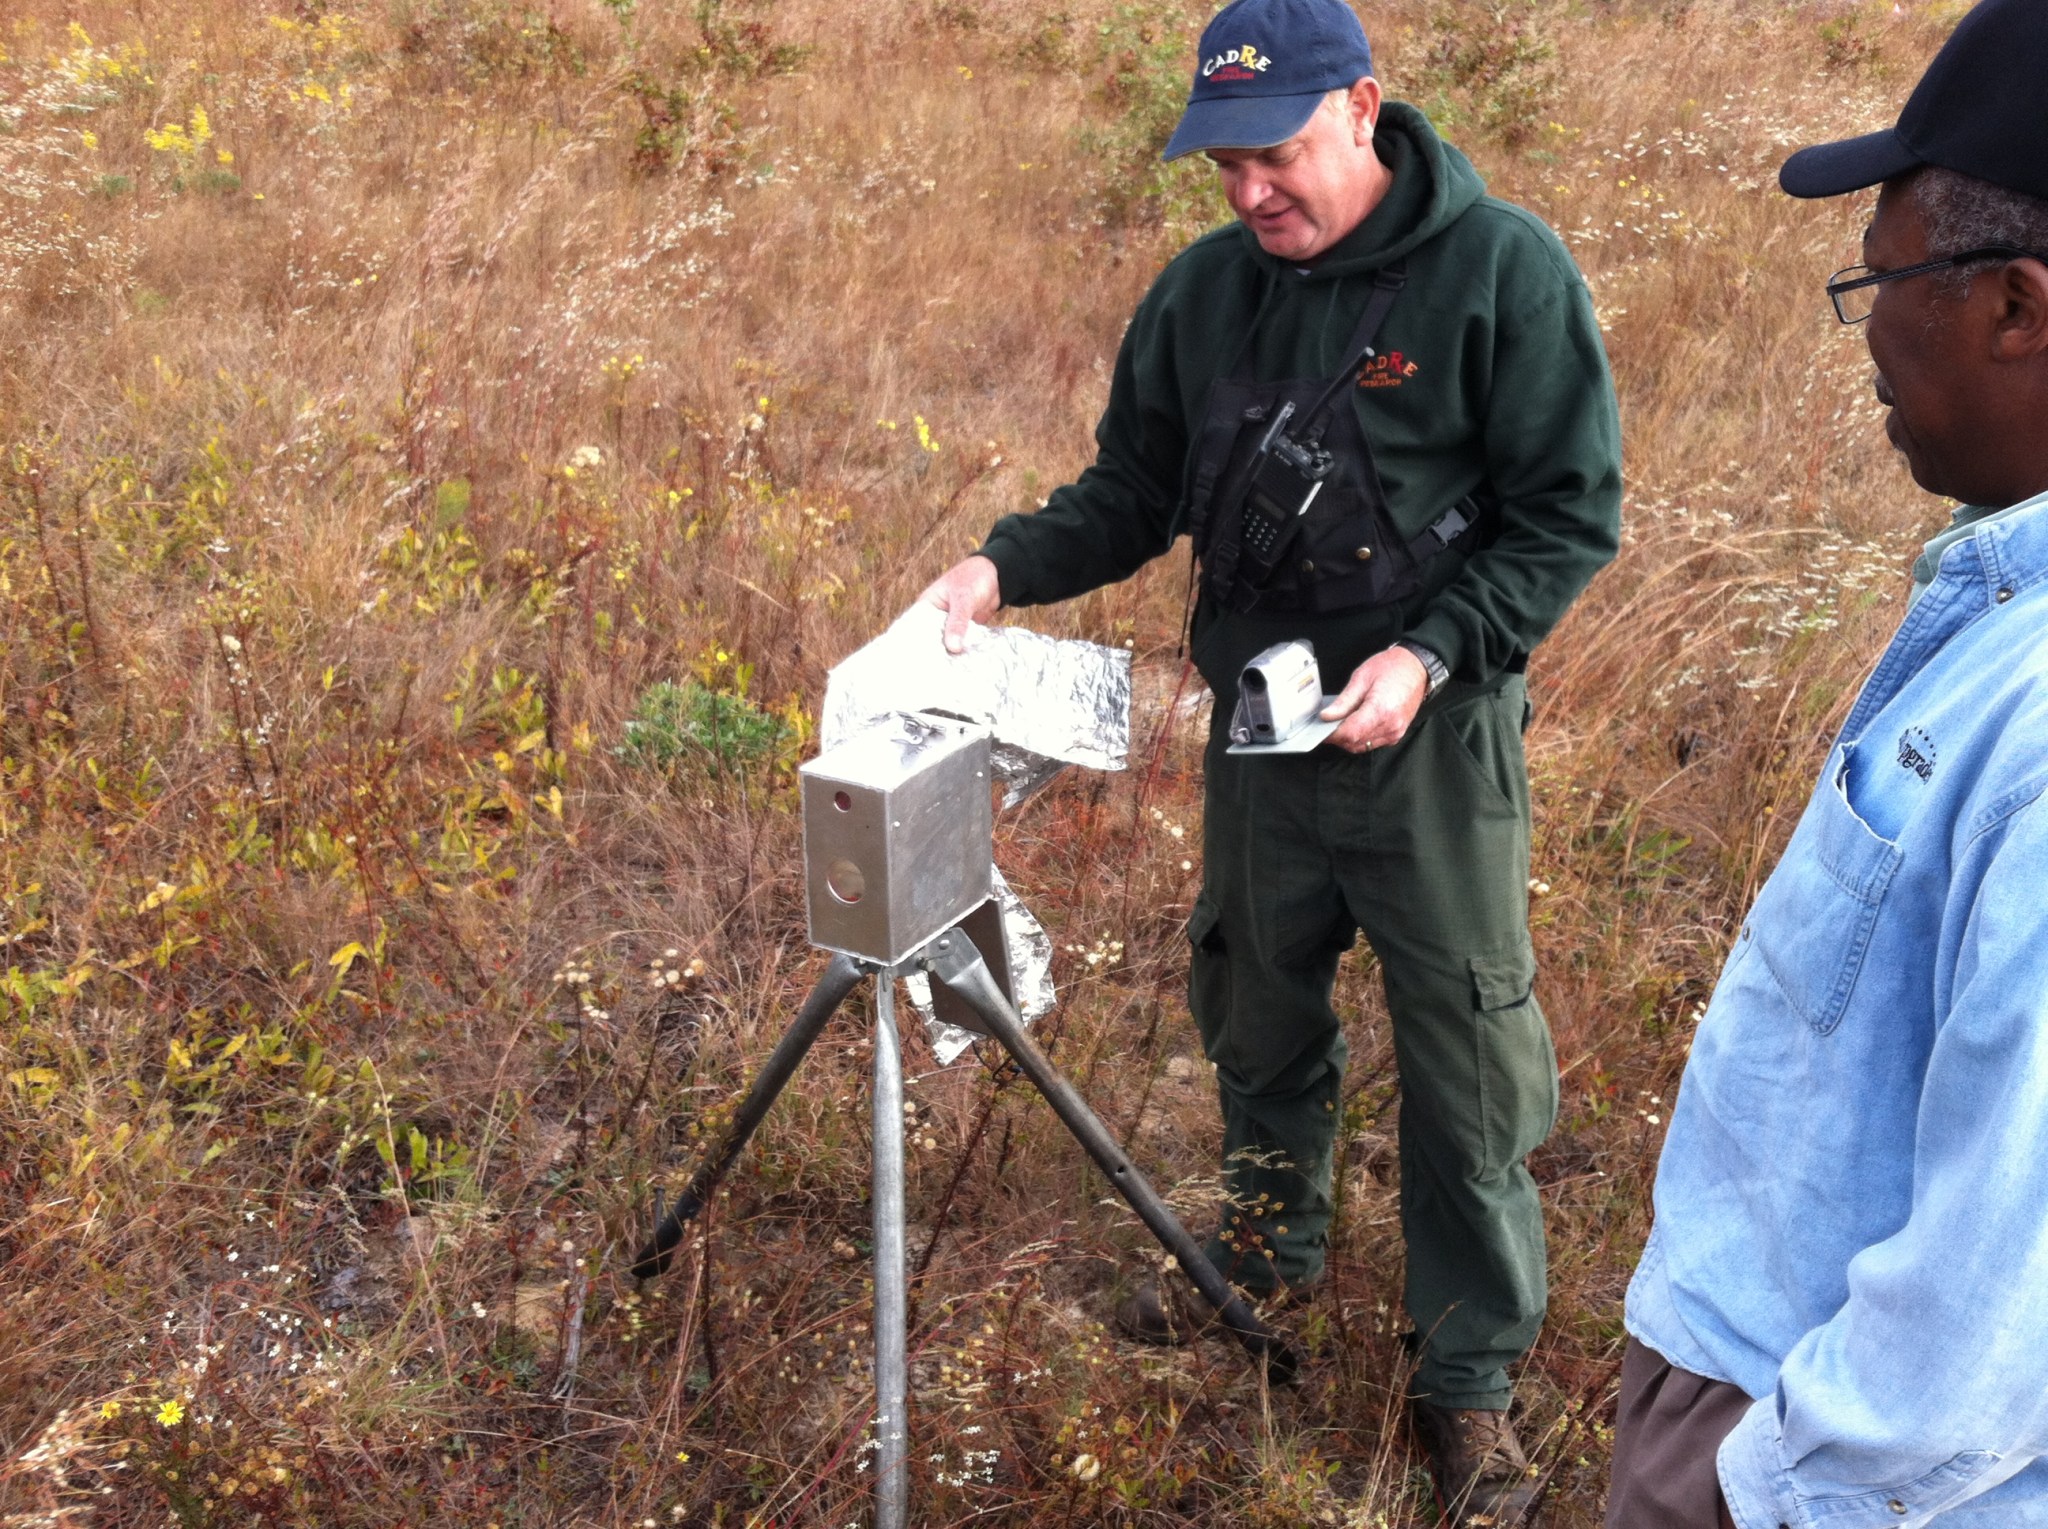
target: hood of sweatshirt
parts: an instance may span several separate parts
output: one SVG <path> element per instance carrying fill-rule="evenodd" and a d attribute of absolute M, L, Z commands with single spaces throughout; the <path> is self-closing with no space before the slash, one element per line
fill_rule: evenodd
<path fill-rule="evenodd" d="M 1253 259 L 1273 276 L 1287 274 L 1311 282 L 1334 281 L 1378 269 L 1401 258 L 1445 228 L 1486 195 L 1484 181 L 1463 153 L 1442 140 L 1419 108 L 1391 99 L 1383 105 L 1375 136 L 1376 150 L 1393 175 L 1385 197 L 1357 227 L 1308 267 L 1270 255 L 1260 247 L 1252 230 L 1240 223 L 1236 229 Z"/>

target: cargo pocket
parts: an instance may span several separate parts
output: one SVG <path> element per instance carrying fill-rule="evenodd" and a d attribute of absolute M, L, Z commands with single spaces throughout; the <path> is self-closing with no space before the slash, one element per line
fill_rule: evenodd
<path fill-rule="evenodd" d="M 1490 1176 L 1512 1167 L 1543 1141 L 1554 1124 L 1559 1095 L 1555 1054 L 1547 1025 L 1533 991 L 1536 966 L 1532 949 L 1525 938 L 1499 949 L 1469 958 L 1475 1016 L 1482 1170 Z"/>

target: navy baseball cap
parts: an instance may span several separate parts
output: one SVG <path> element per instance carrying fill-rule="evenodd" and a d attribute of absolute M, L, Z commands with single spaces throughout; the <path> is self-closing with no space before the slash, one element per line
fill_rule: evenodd
<path fill-rule="evenodd" d="M 1910 95 L 1895 127 L 1869 135 L 1799 150 L 1780 168 L 1780 186 L 1794 197 L 1815 198 L 1846 194 L 1930 165 L 1966 174 L 2025 195 L 2048 200 L 2048 116 L 2037 93 L 2048 76 L 2048 5 L 2041 0 L 1984 0 L 1963 18 Z"/>
<path fill-rule="evenodd" d="M 1213 148 L 1265 148 L 1285 141 L 1303 128 L 1326 95 L 1372 73 L 1371 49 L 1358 17 L 1342 0 L 1235 0 L 1211 20 L 1201 38 L 1199 62 L 1185 113 L 1161 155 L 1166 161 Z"/>

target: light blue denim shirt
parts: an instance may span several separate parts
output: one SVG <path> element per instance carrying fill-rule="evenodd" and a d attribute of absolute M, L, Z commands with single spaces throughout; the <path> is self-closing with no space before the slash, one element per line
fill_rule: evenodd
<path fill-rule="evenodd" d="M 1858 699 L 1782 859 L 1752 908 L 1696 1036 L 1657 1173 L 1654 1229 L 1628 1294 L 1628 1330 L 1673 1363 L 1760 1397 L 1720 1447 L 1719 1479 L 1739 1529 L 1849 1529 L 1936 1524 L 1942 1529 L 2048 1529 L 2048 494 L 2003 513 L 1945 550 L 1935 579 L 1913 606 Z"/>

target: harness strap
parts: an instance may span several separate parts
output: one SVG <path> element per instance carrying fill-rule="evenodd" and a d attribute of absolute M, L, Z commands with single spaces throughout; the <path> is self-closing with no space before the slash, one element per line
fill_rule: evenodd
<path fill-rule="evenodd" d="M 1373 291 L 1351 337 L 1345 361 L 1306 413 L 1302 427 L 1303 438 L 1319 443 L 1330 410 L 1363 363 L 1374 355 L 1373 346 L 1391 308 L 1406 281 L 1406 261 L 1396 261 L 1378 271 L 1373 278 Z"/>

